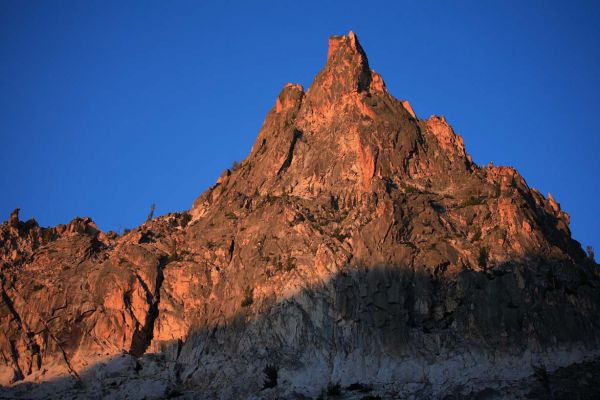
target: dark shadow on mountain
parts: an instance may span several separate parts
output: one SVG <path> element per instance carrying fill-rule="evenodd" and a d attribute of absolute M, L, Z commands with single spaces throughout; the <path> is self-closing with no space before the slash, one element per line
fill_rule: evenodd
<path fill-rule="evenodd" d="M 340 383 L 341 398 L 351 395 L 350 384 L 373 386 L 372 396 L 397 399 L 411 394 L 421 398 L 494 398 L 508 390 L 519 390 L 533 398 L 560 398 L 566 383 L 572 384 L 565 372 L 555 383 L 552 371 L 561 363 L 570 364 L 587 356 L 598 356 L 600 324 L 600 283 L 596 264 L 569 265 L 555 261 L 542 260 L 532 255 L 523 259 L 508 262 L 479 271 L 469 269 L 455 270 L 447 264 L 420 269 L 386 266 L 367 267 L 347 266 L 322 285 L 304 288 L 287 299 L 256 298 L 222 324 L 200 327 L 191 331 L 185 341 L 161 342 L 161 352 L 136 358 L 128 354 L 119 355 L 79 372 L 81 379 L 62 378 L 40 383 L 23 383 L 0 389 L 1 398 L 68 398 L 77 395 L 87 398 L 246 398 L 251 394 L 265 398 L 314 398 L 327 391 L 327 385 Z M 511 358 L 529 360 L 511 368 L 522 368 L 522 373 L 513 380 L 485 371 Z M 581 382 L 570 398 L 591 398 L 598 395 L 595 379 L 588 379 L 587 384 L 578 378 L 586 371 L 572 375 Z M 264 368 L 273 365 L 279 373 L 277 386 L 265 389 Z M 433 375 L 434 370 L 448 378 L 444 381 Z M 445 387 L 440 393 L 435 386 L 443 383 Z M 563 351 L 560 357 L 543 357 Z M 464 364 L 454 362 L 464 358 Z"/>

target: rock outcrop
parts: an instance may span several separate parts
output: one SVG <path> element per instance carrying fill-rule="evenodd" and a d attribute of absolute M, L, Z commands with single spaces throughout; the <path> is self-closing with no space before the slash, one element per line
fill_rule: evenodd
<path fill-rule="evenodd" d="M 199 197 L 189 211 L 158 217 L 121 236 L 101 232 L 88 217 L 52 228 L 42 228 L 33 220 L 20 222 L 17 209 L 0 228 L 2 301 L 0 308 L 0 395 L 7 397 L 158 398 L 170 396 L 213 398 L 312 398 L 339 390 L 348 398 L 360 398 L 365 390 L 385 398 L 431 398 L 546 396 L 545 389 L 524 384 L 546 370 L 546 380 L 553 370 L 600 355 L 600 269 L 571 237 L 568 216 L 553 199 L 531 188 L 514 168 L 475 165 L 461 140 L 443 117 L 418 118 L 409 103 L 391 97 L 380 75 L 373 71 L 355 34 L 330 38 L 327 62 L 306 92 L 300 85 L 286 84 L 270 110 L 249 156 Z M 265 367 L 278 371 L 276 380 L 265 382 Z"/>

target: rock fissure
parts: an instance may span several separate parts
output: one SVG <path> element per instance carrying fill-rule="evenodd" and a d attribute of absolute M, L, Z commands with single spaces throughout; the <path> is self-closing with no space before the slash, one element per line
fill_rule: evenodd
<path fill-rule="evenodd" d="M 283 163 L 279 169 L 277 174 L 280 175 L 284 173 L 290 166 L 293 158 L 294 150 L 296 143 L 302 136 L 302 132 L 298 129 L 294 129 L 291 140 L 287 155 Z"/>
<path fill-rule="evenodd" d="M 168 258 L 163 256 L 158 264 L 156 273 L 155 290 L 153 294 L 138 274 L 139 281 L 146 293 L 149 306 L 146 314 L 144 323 L 136 329 L 132 337 L 132 341 L 129 353 L 135 357 L 141 357 L 149 347 L 153 339 L 154 335 L 155 323 L 159 315 L 160 295 L 161 288 L 164 280 L 163 268 L 168 264 Z"/>
<path fill-rule="evenodd" d="M 10 383 L 11 383 L 22 380 L 25 376 L 19 364 L 20 356 L 19 358 L 19 353 L 14 342 L 15 341 L 9 340 L 10 352 L 12 364 L 16 371 L 15 375 L 12 378 Z"/>

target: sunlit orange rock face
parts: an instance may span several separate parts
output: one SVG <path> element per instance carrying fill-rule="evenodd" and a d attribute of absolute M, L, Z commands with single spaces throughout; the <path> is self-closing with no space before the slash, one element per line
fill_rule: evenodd
<path fill-rule="evenodd" d="M 210 398 L 287 398 L 318 395 L 329 383 L 369 385 L 384 398 L 406 397 L 437 398 L 452 394 L 476 396 L 485 389 L 515 397 L 536 364 L 551 369 L 598 354 L 600 292 L 597 266 L 570 236 L 568 217 L 555 200 L 531 189 L 517 171 L 509 167 L 478 167 L 467 153 L 462 139 L 442 117 L 419 118 L 408 102 L 392 97 L 380 76 L 372 70 L 355 34 L 330 38 L 326 64 L 306 91 L 300 85 L 286 84 L 266 118 L 250 154 L 233 170 L 228 170 L 185 211 L 158 217 L 122 236 L 101 232 L 90 219 L 76 219 L 67 225 L 43 229 L 34 221 L 20 222 L 17 210 L 0 228 L 2 296 L 0 322 L 0 397 L 69 397 L 158 398 L 181 393 Z M 265 365 L 277 366 L 279 379 L 276 387 L 263 389 Z"/>

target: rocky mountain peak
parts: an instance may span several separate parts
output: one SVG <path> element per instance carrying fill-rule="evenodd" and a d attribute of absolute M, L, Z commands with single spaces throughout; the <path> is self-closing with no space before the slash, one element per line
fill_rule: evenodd
<path fill-rule="evenodd" d="M 419 120 L 408 102 L 394 98 L 371 67 L 355 34 L 330 38 L 327 62 L 306 92 L 301 85 L 287 83 L 274 101 L 248 157 L 222 173 L 217 182 L 198 197 L 190 210 L 154 218 L 122 235 L 101 232 L 89 218 L 76 218 L 68 224 L 44 229 L 33 220 L 20 222 L 17 208 L 0 228 L 0 381 L 1 398 L 167 398 L 185 390 L 184 398 L 233 399 L 315 398 L 334 382 L 340 383 L 347 399 L 357 398 L 350 387 L 368 387 L 381 398 L 473 398 L 513 389 L 534 373 L 530 365 L 556 367 L 600 355 L 600 269 L 570 236 L 569 218 L 552 196 L 543 197 L 513 167 L 479 167 L 470 159 L 462 139 L 443 116 Z M 536 398 L 512 392 L 498 398 Z M 260 371 L 271 371 L 268 383 Z"/>
<path fill-rule="evenodd" d="M 371 75 L 367 56 L 354 33 L 350 32 L 347 36 L 333 36 L 329 38 L 327 61 L 325 69 L 328 73 L 326 77 L 338 82 L 332 82 L 333 87 L 336 83 L 340 85 L 334 88 L 339 90 L 362 91 L 367 90 L 371 81 Z M 343 81 L 347 86 L 342 85 Z"/>
<path fill-rule="evenodd" d="M 319 73 L 313 82 L 308 92 L 307 102 L 313 104 L 317 107 L 329 106 L 349 94 L 367 92 L 371 90 L 384 91 L 385 86 L 380 76 L 370 69 L 368 59 L 356 35 L 351 31 L 348 35 L 330 37 L 326 65 Z"/>
<path fill-rule="evenodd" d="M 371 69 L 365 52 L 354 33 L 330 37 L 327 61 L 306 92 L 300 85 L 286 84 L 276 99 L 274 107 L 268 114 L 248 158 L 242 162 L 239 168 L 219 179 L 220 190 L 218 195 L 227 190 L 240 193 L 283 194 L 314 198 L 326 193 L 332 196 L 357 197 L 376 191 L 392 182 L 396 186 L 406 185 L 410 181 L 421 187 L 436 185 L 441 190 L 446 186 L 456 184 L 453 180 L 439 180 L 440 173 L 448 170 L 467 171 L 473 164 L 464 147 L 463 142 L 442 117 L 419 121 L 408 101 L 399 101 L 389 94 L 381 77 Z M 203 203 L 207 200 L 204 194 L 195 204 Z"/>
<path fill-rule="evenodd" d="M 20 221 L 19 216 L 20 209 L 16 207 L 10 215 L 8 223 L 9 223 L 9 225 L 14 227 L 18 226 Z"/>
<path fill-rule="evenodd" d="M 354 54 L 357 54 L 361 56 L 360 62 L 367 62 L 366 56 L 354 32 L 350 31 L 348 35 L 335 35 L 330 37 L 328 43 L 328 54 L 327 59 L 328 63 L 330 62 L 334 62 L 334 57 L 337 52 L 342 52 Z"/>

